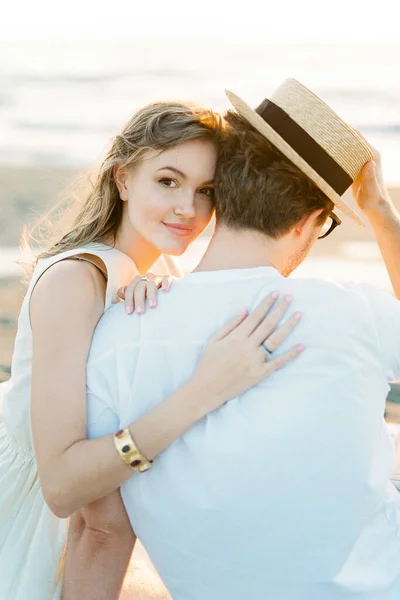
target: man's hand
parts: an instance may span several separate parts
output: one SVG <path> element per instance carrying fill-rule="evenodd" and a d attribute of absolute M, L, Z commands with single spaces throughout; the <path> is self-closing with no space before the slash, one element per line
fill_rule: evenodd
<path fill-rule="evenodd" d="M 381 158 L 379 152 L 364 139 L 369 146 L 374 156 L 374 160 L 367 163 L 352 186 L 352 192 L 359 207 L 367 217 L 372 228 L 393 287 L 394 294 L 400 301 L 400 215 L 391 201 L 383 179 Z"/>
<path fill-rule="evenodd" d="M 373 219 L 389 208 L 391 204 L 388 192 L 384 183 L 381 157 L 379 152 L 374 148 L 363 138 L 371 150 L 374 156 L 374 160 L 367 163 L 364 166 L 360 174 L 354 182 L 352 186 L 352 193 L 359 207 L 369 219 Z"/>

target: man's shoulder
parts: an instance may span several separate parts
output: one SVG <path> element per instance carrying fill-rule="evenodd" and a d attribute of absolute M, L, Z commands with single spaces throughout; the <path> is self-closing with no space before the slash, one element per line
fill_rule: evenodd
<path fill-rule="evenodd" d="M 313 278 L 291 277 L 282 281 L 278 289 L 281 297 L 286 294 L 293 295 L 293 302 L 289 311 L 300 311 L 308 317 L 307 323 L 313 323 L 329 322 L 332 329 L 343 331 L 350 325 L 353 332 L 357 327 L 364 328 L 375 328 L 376 321 L 380 319 L 382 311 L 398 314 L 400 305 L 388 292 L 382 291 L 368 284 L 359 283 L 350 281 L 333 281 L 321 278 Z M 270 291 L 266 286 L 258 292 L 256 304 Z M 397 303 L 399 306 L 392 306 Z"/>
<path fill-rule="evenodd" d="M 278 290 L 281 294 L 290 293 L 295 299 L 312 305 L 316 304 L 320 305 L 325 301 L 329 303 L 333 301 L 351 305 L 355 303 L 362 303 L 364 300 L 364 295 L 368 295 L 368 286 L 349 281 L 334 281 L 322 278 L 317 278 L 289 277 L 281 281 Z M 267 282 L 260 291 L 260 295 L 265 294 L 268 288 Z"/>
<path fill-rule="evenodd" d="M 359 288 L 359 284 L 351 281 L 336 281 L 321 277 L 291 277 L 287 278 L 287 282 L 297 287 L 300 291 L 304 291 L 304 293 L 311 293 L 315 290 L 328 293 L 331 292 L 341 294 L 346 294 L 349 292 L 354 293 Z"/>
<path fill-rule="evenodd" d="M 135 313 L 132 315 L 127 315 L 124 302 L 118 302 L 106 310 L 99 321 L 95 333 L 96 336 L 105 335 L 111 335 L 122 327 L 129 327 L 128 323 L 132 320 L 131 317 L 135 318 Z"/>
<path fill-rule="evenodd" d="M 108 308 L 100 319 L 95 329 L 90 350 L 89 361 L 92 362 L 99 359 L 105 354 L 110 354 L 117 349 L 118 341 L 126 335 L 128 330 L 133 333 L 135 327 L 134 322 L 137 318 L 135 314 L 131 315 L 127 315 L 125 311 L 125 303 L 120 302 Z"/>

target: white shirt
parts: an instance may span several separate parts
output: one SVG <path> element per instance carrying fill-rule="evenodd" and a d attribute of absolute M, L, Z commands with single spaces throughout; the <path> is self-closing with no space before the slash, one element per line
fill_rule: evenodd
<path fill-rule="evenodd" d="M 282 353 L 301 341 L 307 348 L 294 362 L 201 420 L 158 457 L 150 471 L 132 477 L 120 489 L 134 530 L 143 543 L 174 600 L 377 600 L 395 599 L 394 590 L 400 579 L 400 497 L 389 481 L 394 451 L 383 417 L 389 381 L 400 379 L 400 302 L 367 286 L 333 284 L 322 280 L 285 279 L 272 267 L 192 273 L 174 284 L 168 294 L 159 294 L 159 307 L 141 316 L 126 316 L 122 304 L 109 309 L 96 329 L 88 363 L 88 397 L 89 437 L 97 437 L 126 426 L 166 398 L 190 377 L 209 338 L 244 306 L 251 310 L 273 289 L 295 296 L 291 311 L 301 310 L 304 316 L 299 326 L 276 354 Z"/>

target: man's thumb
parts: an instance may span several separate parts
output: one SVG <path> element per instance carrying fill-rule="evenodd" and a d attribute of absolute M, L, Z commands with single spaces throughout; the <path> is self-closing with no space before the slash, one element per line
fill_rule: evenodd
<path fill-rule="evenodd" d="M 371 160 L 367 164 L 364 168 L 364 175 L 366 175 L 368 179 L 375 179 L 376 171 L 376 167 L 375 162 Z"/>
<path fill-rule="evenodd" d="M 363 169 L 362 178 L 361 192 L 363 196 L 371 197 L 375 197 L 379 190 L 378 183 L 376 179 L 376 166 L 375 162 L 371 160 Z"/>

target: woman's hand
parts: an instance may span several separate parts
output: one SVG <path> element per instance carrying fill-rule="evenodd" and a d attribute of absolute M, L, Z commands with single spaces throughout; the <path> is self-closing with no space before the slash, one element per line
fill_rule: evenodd
<path fill-rule="evenodd" d="M 133 313 L 135 309 L 138 314 L 142 314 L 145 312 L 146 298 L 151 309 L 157 307 L 157 298 L 158 290 L 168 291 L 175 278 L 169 275 L 159 276 L 149 272 L 143 277 L 139 275 L 134 278 L 130 284 L 119 289 L 117 294 L 120 299 L 125 300 L 125 309 L 127 314 Z"/>
<path fill-rule="evenodd" d="M 287 338 L 301 320 L 301 313 L 297 312 L 292 315 L 283 326 L 277 329 L 278 324 L 287 311 L 292 300 L 292 296 L 288 295 L 278 301 L 278 292 L 271 292 L 248 317 L 245 309 L 222 329 L 210 340 L 191 380 L 194 385 L 207 390 L 207 397 L 211 403 L 209 410 L 213 410 L 231 399 L 244 392 L 281 367 L 298 356 L 304 348 L 303 344 L 297 345 L 281 356 L 273 359 L 273 353 Z"/>

